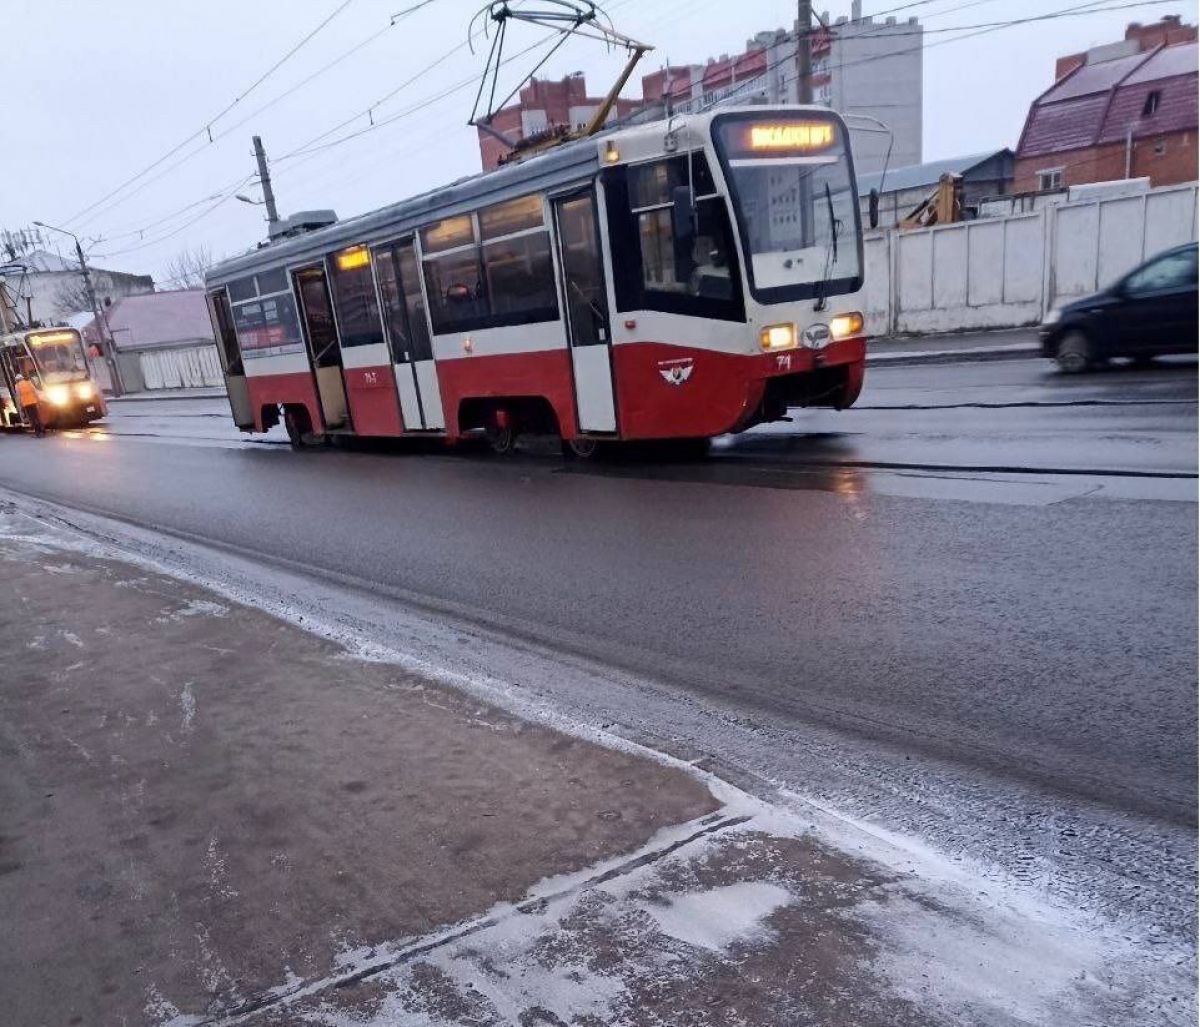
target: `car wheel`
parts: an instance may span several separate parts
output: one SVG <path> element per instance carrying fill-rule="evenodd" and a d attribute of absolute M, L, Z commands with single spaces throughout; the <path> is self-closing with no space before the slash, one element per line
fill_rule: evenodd
<path fill-rule="evenodd" d="M 1092 346 L 1086 335 L 1082 331 L 1074 330 L 1069 332 L 1060 340 L 1056 352 L 1056 360 L 1061 371 L 1068 374 L 1076 374 L 1087 370 L 1093 361 Z"/>

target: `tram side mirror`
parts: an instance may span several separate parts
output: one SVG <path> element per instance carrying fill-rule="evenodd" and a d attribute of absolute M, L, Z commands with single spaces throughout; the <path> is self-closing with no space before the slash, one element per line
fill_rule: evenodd
<path fill-rule="evenodd" d="M 690 188 L 686 186 L 676 186 L 672 192 L 672 225 L 675 243 L 690 252 L 695 231 L 694 205 Z"/>
<path fill-rule="evenodd" d="M 880 195 L 878 190 L 873 188 L 869 193 L 869 202 L 868 206 L 869 214 L 869 226 L 873 229 L 878 227 L 879 221 L 879 211 Z"/>

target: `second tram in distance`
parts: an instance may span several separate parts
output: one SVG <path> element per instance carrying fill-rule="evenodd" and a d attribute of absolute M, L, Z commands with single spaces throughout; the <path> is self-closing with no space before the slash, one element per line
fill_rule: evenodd
<path fill-rule="evenodd" d="M 862 391 L 865 360 L 862 241 L 858 199 L 847 130 L 839 116 L 823 108 L 755 106 L 635 126 L 580 140 L 377 211 L 275 241 L 214 267 L 206 286 L 235 421 L 243 430 L 262 432 L 283 421 L 294 444 L 311 444 L 337 434 L 368 436 L 440 435 L 452 440 L 483 430 L 498 450 L 509 449 L 520 432 L 556 433 L 580 457 L 608 441 L 707 438 L 783 417 L 789 406 L 849 407 Z"/>

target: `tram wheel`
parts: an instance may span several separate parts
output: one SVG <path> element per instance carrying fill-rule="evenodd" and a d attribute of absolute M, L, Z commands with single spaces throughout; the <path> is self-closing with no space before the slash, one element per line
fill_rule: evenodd
<path fill-rule="evenodd" d="M 496 425 L 488 428 L 485 433 L 486 439 L 494 454 L 503 456 L 512 454 L 516 447 L 517 435 L 511 423 L 502 425 Z"/>
<path fill-rule="evenodd" d="M 297 450 L 310 448 L 319 444 L 320 439 L 312 433 L 309 419 L 306 413 L 293 407 L 284 407 L 284 425 L 292 448 Z"/>
<path fill-rule="evenodd" d="M 597 439 L 581 437 L 572 439 L 564 440 L 563 445 L 564 456 L 581 460 L 595 460 L 601 452 L 601 444 Z"/>

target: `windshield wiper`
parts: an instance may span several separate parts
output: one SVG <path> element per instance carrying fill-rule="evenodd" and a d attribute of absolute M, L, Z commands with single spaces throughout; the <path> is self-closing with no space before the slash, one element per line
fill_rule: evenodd
<path fill-rule="evenodd" d="M 825 310 L 826 302 L 826 292 L 832 267 L 838 262 L 838 245 L 839 223 L 836 217 L 829 183 L 826 181 L 824 188 L 830 223 L 830 242 L 826 249 L 826 261 L 821 281 L 818 285 L 816 303 L 814 307 L 815 312 Z"/>

